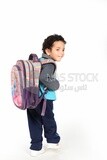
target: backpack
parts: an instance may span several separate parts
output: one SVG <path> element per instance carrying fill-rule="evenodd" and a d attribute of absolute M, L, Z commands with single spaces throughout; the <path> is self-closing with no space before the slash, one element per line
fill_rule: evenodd
<path fill-rule="evenodd" d="M 54 63 L 55 64 L 53 60 L 49 59 L 42 59 L 40 62 L 40 60 L 36 54 L 30 54 L 28 60 L 18 60 L 14 66 L 12 67 L 11 74 L 11 85 L 12 95 L 12 99 L 15 105 L 16 106 L 20 109 L 24 110 L 27 109 L 32 109 L 36 108 L 43 98 L 44 100 L 41 115 L 43 115 L 45 114 L 46 106 L 46 100 L 44 96 L 46 94 L 47 90 L 39 97 L 39 78 L 42 66 L 42 64 L 50 63 Z"/>

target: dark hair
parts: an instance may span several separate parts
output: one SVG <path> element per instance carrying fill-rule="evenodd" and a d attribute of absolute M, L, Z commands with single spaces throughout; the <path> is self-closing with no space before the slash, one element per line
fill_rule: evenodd
<path fill-rule="evenodd" d="M 64 42 L 65 45 L 66 43 L 66 42 L 62 36 L 57 34 L 55 34 L 48 36 L 44 41 L 42 47 L 43 52 L 45 53 L 45 49 L 51 49 L 53 45 L 54 42 L 56 41 L 60 41 Z"/>

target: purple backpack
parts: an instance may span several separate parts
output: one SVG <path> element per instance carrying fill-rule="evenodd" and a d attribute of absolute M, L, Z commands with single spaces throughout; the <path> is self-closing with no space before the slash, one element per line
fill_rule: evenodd
<path fill-rule="evenodd" d="M 45 91 L 44 94 L 39 97 L 39 78 L 41 70 L 41 65 L 44 64 L 49 63 L 53 63 L 55 64 L 53 60 L 49 59 L 46 59 L 41 61 L 39 60 L 37 55 L 35 54 L 30 54 L 29 56 L 29 60 L 19 60 L 15 63 L 17 64 L 13 66 L 11 72 L 11 81 L 12 97 L 14 104 L 19 108 L 23 110 L 28 109 L 32 109 L 36 108 L 39 103 L 40 103 L 43 98 L 44 100 L 41 116 L 45 114 L 46 104 L 46 99 L 44 97 Z"/>

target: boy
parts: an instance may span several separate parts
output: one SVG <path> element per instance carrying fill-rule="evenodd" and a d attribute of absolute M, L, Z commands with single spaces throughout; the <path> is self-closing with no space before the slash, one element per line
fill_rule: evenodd
<path fill-rule="evenodd" d="M 43 116 L 41 116 L 41 112 L 43 103 L 43 99 L 37 107 L 36 109 L 27 109 L 28 122 L 31 140 L 31 144 L 30 151 L 31 156 L 36 156 L 44 152 L 44 150 L 42 146 L 43 137 L 42 136 L 42 132 L 44 128 L 44 135 L 46 139 L 47 143 L 47 148 L 52 148 L 56 149 L 60 146 L 58 144 L 60 140 L 60 137 L 57 132 L 57 125 L 54 117 L 53 108 L 53 101 L 56 100 L 55 92 L 59 87 L 59 81 L 55 78 L 54 74 L 56 69 L 54 64 L 50 63 L 48 64 L 43 64 L 40 76 L 40 91 L 43 93 L 47 88 L 47 93 L 45 94 L 46 102 L 46 108 L 45 115 Z M 41 60 L 44 59 L 51 59 L 55 61 L 60 61 L 64 55 L 64 51 L 66 42 L 62 36 L 60 35 L 55 34 L 49 36 L 44 40 L 42 48 L 43 52 Z"/>

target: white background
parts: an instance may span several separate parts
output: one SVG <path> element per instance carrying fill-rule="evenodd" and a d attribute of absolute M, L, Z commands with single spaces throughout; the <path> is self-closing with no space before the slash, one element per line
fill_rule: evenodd
<path fill-rule="evenodd" d="M 65 39 L 67 41 L 64 59 L 58 65 L 58 70 L 57 70 L 60 81 L 62 87 L 67 86 L 63 92 L 60 88 L 57 94 L 57 99 L 54 110 L 59 132 L 61 136 L 61 141 L 62 149 L 59 153 L 49 152 L 38 158 L 40 160 L 50 159 L 61 160 L 106 160 L 107 158 L 107 90 L 107 0 L 57 0 L 52 1 L 48 0 L 6 0 L 1 0 L 0 3 L 0 73 L 0 146 L 0 159 L 5 160 L 11 160 L 15 159 L 20 160 L 28 160 L 32 159 L 27 152 L 30 145 L 30 140 L 27 121 L 26 111 L 21 111 L 14 106 L 11 95 L 11 81 L 10 77 L 11 69 L 18 59 L 27 59 L 30 53 L 33 52 L 41 56 L 42 52 L 41 50 L 43 41 L 47 36 L 54 33 L 61 34 Z M 90 74 L 97 75 L 97 80 L 90 81 L 90 79 L 82 79 L 81 75 L 86 76 Z M 78 91 L 74 90 L 80 86 L 82 87 Z M 75 78 L 77 74 L 79 76 L 77 81 Z"/>

